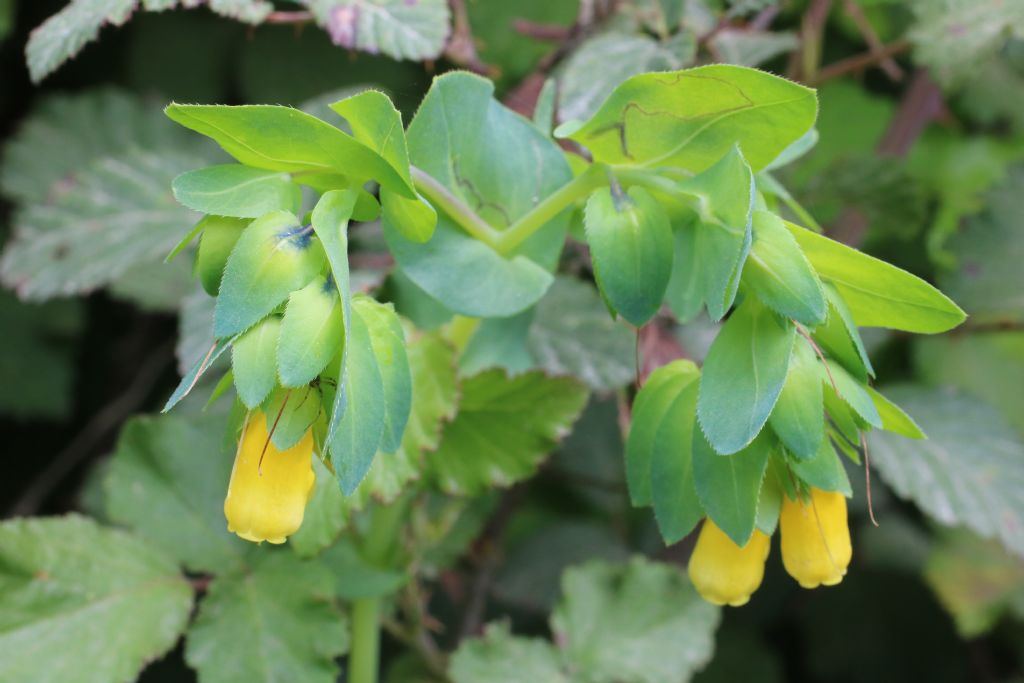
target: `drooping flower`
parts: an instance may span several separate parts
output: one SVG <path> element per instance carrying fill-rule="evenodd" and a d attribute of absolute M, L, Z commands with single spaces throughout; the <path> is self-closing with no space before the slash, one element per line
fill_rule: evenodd
<path fill-rule="evenodd" d="M 285 451 L 279 451 L 269 439 L 266 416 L 258 409 L 249 418 L 242 434 L 231 475 L 224 507 L 229 530 L 244 539 L 255 542 L 282 543 L 299 528 L 303 520 L 305 507 L 312 493 L 315 477 L 312 465 L 313 437 L 309 430 L 296 445 Z"/>
<path fill-rule="evenodd" d="M 810 502 L 806 503 L 800 500 L 784 499 L 779 522 L 783 563 L 787 572 L 805 588 L 814 588 L 820 585 L 835 585 L 841 581 L 851 560 L 852 550 L 847 519 L 846 498 L 839 492 L 827 492 L 812 488 Z"/>
<path fill-rule="evenodd" d="M 766 560 L 770 550 L 770 537 L 758 530 L 754 531 L 749 541 L 742 548 L 733 542 L 709 517 L 704 522 L 694 551 L 689 562 L 688 571 L 691 581 L 700 595 L 709 602 L 718 605 L 740 606 L 746 604 L 762 582 Z"/>

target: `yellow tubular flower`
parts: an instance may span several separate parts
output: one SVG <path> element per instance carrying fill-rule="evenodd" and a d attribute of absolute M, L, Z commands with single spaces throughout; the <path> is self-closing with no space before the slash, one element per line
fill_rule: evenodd
<path fill-rule="evenodd" d="M 255 411 L 249 418 L 241 438 L 231 475 L 224 507 L 229 530 L 244 539 L 255 542 L 283 543 L 289 535 L 297 531 L 303 520 L 305 507 L 312 493 L 316 477 L 312 468 L 313 433 L 309 430 L 296 445 L 286 451 L 280 451 L 269 440 L 266 416 L 260 411 Z"/>
<path fill-rule="evenodd" d="M 762 582 L 766 560 L 770 550 L 770 537 L 756 529 L 746 546 L 739 547 L 709 518 L 704 522 L 688 566 L 688 574 L 698 593 L 707 601 L 717 605 L 740 606 L 746 604 Z"/>
<path fill-rule="evenodd" d="M 852 551 L 847 519 L 847 507 L 845 498 L 841 493 L 827 492 L 811 488 L 811 503 L 805 504 L 799 500 L 784 499 L 779 522 L 783 563 L 787 572 L 805 588 L 814 588 L 820 585 L 836 585 L 841 581 L 851 560 Z"/>

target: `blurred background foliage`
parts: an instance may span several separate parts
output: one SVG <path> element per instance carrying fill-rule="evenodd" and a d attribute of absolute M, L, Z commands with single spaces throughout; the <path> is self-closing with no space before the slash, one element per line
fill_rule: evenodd
<path fill-rule="evenodd" d="M 1024 681 L 1024 228 L 1024 3 L 995 0 L 457 0 L 371 1 L 394 25 L 344 22 L 353 0 L 160 2 L 74 0 L 58 25 L 30 32 L 66 6 L 63 0 L 0 0 L 0 136 L 0 238 L 0 428 L 7 467 L 0 494 L 7 517 L 81 511 L 174 548 L 198 590 L 208 589 L 204 571 L 248 566 L 244 548 L 226 542 L 219 509 L 228 460 L 218 436 L 224 415 L 200 412 L 201 400 L 174 417 L 131 417 L 157 411 L 183 369 L 208 348 L 211 300 L 200 294 L 185 258 L 163 266 L 162 259 L 197 218 L 170 197 L 174 175 L 224 158 L 218 150 L 169 123 L 160 110 L 166 102 L 279 103 L 320 111 L 338 96 L 370 85 L 388 91 L 408 122 L 434 74 L 463 67 L 490 75 L 507 105 L 530 115 L 547 78 L 557 83 L 557 119 L 588 117 L 618 82 L 635 73 L 719 61 L 763 67 L 820 88 L 819 142 L 800 162 L 779 172 L 800 220 L 810 214 L 831 235 L 935 282 L 971 315 L 966 325 L 946 336 L 916 338 L 877 330 L 867 337 L 873 362 L 892 393 L 932 438 L 922 443 L 880 433 L 870 438 L 876 529 L 869 524 L 859 471 L 853 500 L 854 564 L 841 586 L 805 593 L 784 578 L 777 560 L 750 606 L 720 613 L 678 600 L 688 620 L 661 624 L 685 653 L 671 680 L 724 681 Z M 429 648 L 404 649 L 398 632 L 385 641 L 387 681 L 436 681 L 430 647 L 451 651 L 493 619 L 508 619 L 457 650 L 449 674 L 457 682 L 560 680 L 551 644 L 509 634 L 549 636 L 579 670 L 628 626 L 630 609 L 606 583 L 608 566 L 670 603 L 679 590 L 657 565 L 624 564 L 633 553 L 684 565 L 693 540 L 663 548 L 648 512 L 629 509 L 622 469 L 622 432 L 634 368 L 632 332 L 610 321 L 592 287 L 584 250 L 573 242 L 563 258 L 562 277 L 534 316 L 521 364 L 580 378 L 594 392 L 579 422 L 537 476 L 504 492 L 453 503 L 440 498 L 421 510 L 417 578 L 401 598 L 423 606 Z M 344 627 L 340 616 L 309 601 L 320 591 L 346 597 L 409 581 L 364 566 L 338 536 L 350 520 L 332 518 L 322 505 L 309 514 L 325 514 L 295 547 L 308 556 L 326 546 L 333 579 L 287 555 L 271 554 L 252 575 L 274 588 L 302 575 L 305 588 L 276 595 L 277 608 L 311 638 Z M 259 635 L 218 631 L 205 617 L 249 585 L 216 579 L 189 636 L 206 647 L 179 647 L 143 671 L 142 681 L 188 680 L 191 665 L 204 681 L 232 680 L 217 655 Z M 390 268 L 379 232 L 366 225 L 355 233 L 354 275 L 424 329 L 440 321 Z M 638 336 L 643 374 L 677 356 L 701 359 L 717 329 L 703 319 L 680 325 L 666 312 Z M 295 654 L 295 670 L 332 676 L 330 660 L 345 649 L 340 635 L 333 647 Z M 165 517 L 138 515 L 145 506 L 126 493 L 134 482 L 149 501 L 166 499 Z M 581 645 L 581 602 L 606 630 Z M 591 680 L 663 681 L 641 666 L 612 679 L 598 671 Z M 677 656 L 671 646 L 644 652 L 653 661 Z"/>

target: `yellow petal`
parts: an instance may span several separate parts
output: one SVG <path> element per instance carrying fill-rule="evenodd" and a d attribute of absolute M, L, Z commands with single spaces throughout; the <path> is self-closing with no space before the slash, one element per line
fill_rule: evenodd
<path fill-rule="evenodd" d="M 312 492 L 315 476 L 312 466 L 313 436 L 309 430 L 296 445 L 285 451 L 278 450 L 269 439 L 266 417 L 260 410 L 250 416 L 243 432 L 232 471 L 224 507 L 229 530 L 244 539 L 255 542 L 283 543 L 289 535 L 297 531 L 303 520 L 305 507 Z"/>
<path fill-rule="evenodd" d="M 848 526 L 846 500 L 842 494 L 811 489 L 811 503 L 805 504 L 799 500 L 793 501 L 786 498 L 783 503 L 779 522 L 783 563 L 787 572 L 805 588 L 814 588 L 820 585 L 835 585 L 841 581 L 851 560 L 852 550 Z"/>
<path fill-rule="evenodd" d="M 688 570 L 691 581 L 700 595 L 709 602 L 718 605 L 740 606 L 747 603 L 762 582 L 765 564 L 770 550 L 770 537 L 756 529 L 745 547 L 738 546 L 708 518 L 704 522 L 694 551 L 689 561 Z"/>

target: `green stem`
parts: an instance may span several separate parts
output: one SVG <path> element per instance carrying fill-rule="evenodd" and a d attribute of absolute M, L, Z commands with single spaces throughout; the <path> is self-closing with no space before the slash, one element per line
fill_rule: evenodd
<path fill-rule="evenodd" d="M 378 679 L 380 632 L 380 598 L 364 598 L 353 601 L 351 610 L 352 626 L 352 647 L 349 659 L 348 683 L 376 683 Z"/>
<path fill-rule="evenodd" d="M 484 221 L 468 206 L 439 182 L 420 168 L 412 166 L 411 170 L 414 183 L 416 188 L 427 200 L 450 216 L 454 220 L 470 235 L 496 249 L 500 237 L 500 233 Z"/>
<path fill-rule="evenodd" d="M 508 255 L 544 225 L 568 207 L 606 182 L 605 172 L 606 168 L 603 164 L 595 163 L 571 181 L 550 195 L 528 213 L 499 234 L 497 248 L 500 254 Z"/>

